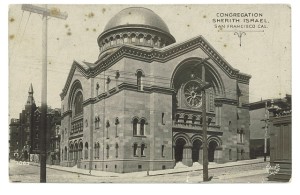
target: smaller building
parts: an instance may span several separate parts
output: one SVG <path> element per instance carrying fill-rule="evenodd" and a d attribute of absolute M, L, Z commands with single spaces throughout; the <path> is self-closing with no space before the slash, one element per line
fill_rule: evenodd
<path fill-rule="evenodd" d="M 19 155 L 19 146 L 18 148 L 19 142 L 19 131 L 20 123 L 19 119 L 13 118 L 11 120 L 9 132 L 9 158 L 12 159 L 17 159 Z"/>
<path fill-rule="evenodd" d="M 270 104 L 271 100 L 267 99 L 268 100 L 263 100 L 256 102 L 255 102 L 249 104 L 250 116 L 250 158 L 253 159 L 264 156 L 265 135 L 267 139 L 267 156 L 271 155 L 270 154 L 269 139 L 269 133 L 268 124 L 269 114 L 267 108 Z"/>
<path fill-rule="evenodd" d="M 292 130 L 292 107 L 291 96 L 287 95 L 286 97 L 280 100 L 276 101 L 271 101 L 271 104 L 269 108 L 270 114 L 270 169 L 270 173 L 269 180 L 274 181 L 280 181 L 287 182 L 290 180 L 292 172 L 292 134 L 291 136 Z"/>
<path fill-rule="evenodd" d="M 36 106 L 35 101 L 33 95 L 34 93 L 32 85 L 30 85 L 28 93 L 28 97 L 25 105 L 25 109 L 22 110 L 19 116 L 19 119 L 11 119 L 10 128 L 10 141 L 9 139 L 10 149 L 9 147 L 10 158 L 14 158 L 18 160 L 25 161 L 32 161 L 39 162 L 39 151 L 41 127 L 41 112 L 40 108 Z M 47 109 L 47 132 L 46 136 L 47 142 L 46 146 L 47 150 L 47 163 L 52 164 L 59 164 L 60 158 L 59 148 L 60 144 L 60 131 L 61 111 L 57 108 L 53 109 L 49 107 Z"/>

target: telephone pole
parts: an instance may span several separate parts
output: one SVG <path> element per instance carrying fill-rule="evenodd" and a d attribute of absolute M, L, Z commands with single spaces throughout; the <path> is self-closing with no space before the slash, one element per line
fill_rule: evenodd
<path fill-rule="evenodd" d="M 265 131 L 264 140 L 264 162 L 266 162 L 267 152 L 267 147 L 268 131 L 268 127 L 269 115 L 267 105 L 267 100 L 265 103 L 265 118 L 261 120 L 264 121 L 265 121 L 265 126 L 263 127 Z"/>
<path fill-rule="evenodd" d="M 206 112 L 206 92 L 205 90 L 211 87 L 211 84 L 206 82 L 205 81 L 205 85 L 201 87 L 202 95 L 202 117 L 203 121 L 202 123 L 203 129 L 203 181 L 208 181 L 208 153 L 207 136 L 207 129 Z"/>
<path fill-rule="evenodd" d="M 47 9 L 47 5 L 43 6 L 45 7 L 40 7 L 32 5 L 25 4 L 23 5 L 22 6 L 22 10 L 42 15 L 42 19 L 43 23 L 42 28 L 42 83 L 41 106 L 41 117 L 40 140 L 40 183 L 46 183 L 46 166 L 47 150 L 46 146 L 47 140 L 47 135 L 46 137 L 47 131 L 47 22 L 48 16 L 66 20 L 64 19 L 68 18 L 66 13 L 62 13 L 57 9 Z"/>
<path fill-rule="evenodd" d="M 199 65 L 202 64 L 202 68 L 202 72 L 201 79 L 203 83 L 201 83 L 200 82 L 199 87 L 196 91 L 197 93 L 201 93 L 202 95 L 202 121 L 203 139 L 203 177 L 203 181 L 209 181 L 208 174 L 208 154 L 207 135 L 207 130 L 206 111 L 206 89 L 212 87 L 211 83 L 206 82 L 205 79 L 205 67 L 203 63 L 203 62 L 208 60 L 210 58 L 208 58 L 196 65 Z"/>

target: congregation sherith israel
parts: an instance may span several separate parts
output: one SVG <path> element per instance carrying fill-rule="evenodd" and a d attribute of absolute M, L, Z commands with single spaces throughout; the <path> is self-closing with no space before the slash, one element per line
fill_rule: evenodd
<path fill-rule="evenodd" d="M 167 25 L 154 11 L 140 7 L 130 7 L 121 11 L 110 19 L 102 32 L 98 37 L 99 55 L 95 62 L 73 61 L 70 71 L 61 94 L 61 110 L 62 114 L 60 151 L 62 166 L 77 166 L 78 168 L 122 173 L 140 171 L 167 169 L 173 168 L 179 164 L 187 166 L 195 166 L 202 164 L 203 120 L 207 121 L 208 162 L 221 163 L 249 159 L 250 120 L 249 113 L 249 81 L 252 76 L 242 73 L 233 67 L 212 46 L 203 36 L 194 37 L 180 43 L 176 43 L 176 39 L 172 35 Z M 206 81 L 212 85 L 206 91 L 206 119 L 202 119 L 202 95 L 198 90 Z"/>

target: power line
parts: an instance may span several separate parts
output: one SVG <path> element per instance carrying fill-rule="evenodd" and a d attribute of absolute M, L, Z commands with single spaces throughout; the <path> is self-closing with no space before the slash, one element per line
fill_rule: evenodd
<path fill-rule="evenodd" d="M 25 27 L 23 33 L 21 37 L 20 44 L 22 40 L 26 30 L 30 16 L 31 16 L 31 12 L 30 12 L 26 22 Z M 24 12 L 24 11 L 23 10 L 23 12 Z"/>

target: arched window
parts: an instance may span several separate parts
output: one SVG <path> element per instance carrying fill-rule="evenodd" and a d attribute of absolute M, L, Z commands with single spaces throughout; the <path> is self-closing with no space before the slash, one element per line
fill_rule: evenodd
<path fill-rule="evenodd" d="M 75 146 L 74 151 L 74 157 L 75 163 L 78 159 L 78 143 L 77 142 L 73 145 Z"/>
<path fill-rule="evenodd" d="M 120 122 L 119 121 L 118 116 L 115 120 L 115 127 L 116 125 L 115 130 L 115 137 L 118 137 L 118 126 Z"/>
<path fill-rule="evenodd" d="M 94 158 L 96 159 L 100 157 L 100 145 L 98 141 L 97 143 L 95 143 L 94 147 L 95 151 L 95 155 Z"/>
<path fill-rule="evenodd" d="M 65 160 L 67 160 L 67 147 L 65 146 L 64 161 Z"/>
<path fill-rule="evenodd" d="M 136 117 L 133 121 L 133 135 L 137 135 L 137 128 L 138 120 Z"/>
<path fill-rule="evenodd" d="M 212 118 L 208 118 L 208 122 L 207 125 L 209 126 L 211 124 L 212 120 Z"/>
<path fill-rule="evenodd" d="M 107 145 L 106 148 L 107 152 L 106 153 L 106 157 L 109 158 L 109 145 Z"/>
<path fill-rule="evenodd" d="M 73 159 L 73 145 L 71 142 L 69 152 L 69 160 L 72 161 Z"/>
<path fill-rule="evenodd" d="M 142 78 L 143 74 L 142 71 L 138 70 L 136 74 L 137 78 L 137 81 L 138 91 L 143 91 Z"/>
<path fill-rule="evenodd" d="M 106 132 L 107 138 L 108 140 L 109 138 L 109 131 L 110 123 L 108 119 L 106 122 L 106 126 L 107 134 Z"/>
<path fill-rule="evenodd" d="M 179 122 L 179 119 L 180 115 L 178 114 L 176 114 L 175 119 L 176 122 Z"/>
<path fill-rule="evenodd" d="M 131 42 L 134 43 L 136 42 L 136 36 L 137 35 L 133 34 L 131 36 Z"/>
<path fill-rule="evenodd" d="M 142 144 L 141 147 L 141 156 L 145 156 L 145 144 Z"/>
<path fill-rule="evenodd" d="M 161 147 L 161 156 L 164 157 L 166 157 L 164 155 L 164 151 L 165 147 L 163 144 Z"/>
<path fill-rule="evenodd" d="M 115 146 L 116 152 L 116 158 L 118 158 L 118 149 L 119 147 L 117 142 Z"/>
<path fill-rule="evenodd" d="M 88 143 L 86 141 L 85 146 L 85 159 L 88 159 Z"/>
<path fill-rule="evenodd" d="M 194 125 L 196 120 L 196 116 L 193 116 L 192 119 L 192 125 Z"/>
<path fill-rule="evenodd" d="M 79 141 L 78 154 L 78 159 L 81 160 L 82 160 L 83 157 L 82 156 L 83 145 L 82 141 Z"/>
<path fill-rule="evenodd" d="M 141 136 L 145 135 L 145 121 L 143 118 L 140 123 L 140 135 L 143 135 Z"/>
<path fill-rule="evenodd" d="M 188 115 L 185 115 L 184 118 L 184 124 L 186 124 L 188 119 Z"/>
<path fill-rule="evenodd" d="M 133 146 L 133 156 L 137 156 L 137 145 L 136 142 Z"/>
<path fill-rule="evenodd" d="M 75 95 L 74 108 L 75 116 L 79 114 L 82 114 L 83 112 L 83 104 L 82 106 L 83 100 L 83 96 L 81 92 L 77 92 L 76 97 Z"/>
<path fill-rule="evenodd" d="M 95 152 L 94 157 L 96 160 L 97 156 L 97 144 L 95 142 L 94 146 L 94 150 Z"/>
<path fill-rule="evenodd" d="M 100 158 L 100 145 L 98 141 L 95 145 L 95 150 L 96 148 L 95 154 L 95 158 Z"/>
<path fill-rule="evenodd" d="M 99 116 L 96 116 L 95 119 L 95 127 L 96 129 L 100 127 L 100 120 Z"/>
<path fill-rule="evenodd" d="M 98 82 L 96 84 L 96 94 L 98 98 L 100 86 Z"/>

